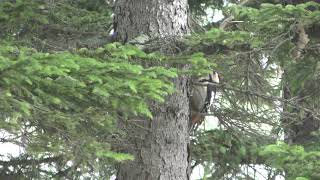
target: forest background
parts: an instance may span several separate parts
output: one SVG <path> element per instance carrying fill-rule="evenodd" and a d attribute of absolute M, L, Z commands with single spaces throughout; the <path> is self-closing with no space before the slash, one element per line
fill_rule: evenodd
<path fill-rule="evenodd" d="M 203 127 L 191 133 L 190 137 L 183 140 L 188 145 L 185 152 L 190 159 L 186 176 L 190 178 L 191 170 L 199 165 L 204 168 L 203 179 L 274 179 L 281 177 L 288 179 L 320 179 L 320 123 L 319 119 L 320 101 L 320 57 L 320 6 L 317 2 L 269 0 L 240 2 L 236 1 L 189 0 L 188 20 L 191 31 L 182 38 L 171 37 L 150 39 L 141 35 L 126 40 L 117 38 L 113 31 L 116 27 L 114 22 L 115 2 L 106 0 L 0 0 L 0 7 L 0 112 L 0 144 L 15 144 L 22 150 L 18 155 L 0 154 L 0 179 L 106 179 L 115 174 L 125 178 L 124 168 L 131 169 L 139 159 L 132 151 L 138 146 L 129 137 L 136 133 L 153 138 L 150 134 L 142 134 L 144 127 L 138 121 L 142 118 L 155 123 L 154 116 L 158 104 L 166 104 L 177 91 L 176 79 L 205 75 L 214 70 L 219 72 L 221 82 L 217 87 L 217 96 L 207 116 L 213 116 L 218 122 L 218 127 L 210 129 Z M 221 21 L 213 22 L 207 12 L 213 12 L 212 17 L 216 11 L 223 12 L 224 17 Z M 173 126 L 165 132 L 180 132 L 178 127 Z M 142 169 L 153 169 L 147 163 L 140 165 Z M 173 167 L 178 167 L 179 162 L 165 162 Z M 153 176 L 153 171 L 145 170 Z M 189 112 L 187 104 L 184 108 Z"/>

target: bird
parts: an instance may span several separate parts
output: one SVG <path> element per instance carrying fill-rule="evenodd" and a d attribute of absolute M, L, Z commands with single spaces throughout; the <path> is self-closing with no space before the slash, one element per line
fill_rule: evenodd
<path fill-rule="evenodd" d="M 200 125 L 203 121 L 210 105 L 211 103 L 212 98 L 215 99 L 216 93 L 216 85 L 220 83 L 219 74 L 215 71 L 213 71 L 213 72 L 204 77 L 194 78 L 193 81 L 192 90 L 190 98 L 191 123 L 190 129 L 192 130 L 195 126 Z M 212 93 L 214 93 L 213 97 Z"/>
<path fill-rule="evenodd" d="M 213 99 L 215 99 L 216 95 L 216 91 L 217 89 L 216 85 L 220 83 L 220 81 L 219 74 L 215 71 L 214 70 L 213 74 L 209 74 L 210 78 L 210 83 L 215 83 L 213 84 L 209 84 L 208 87 L 208 93 L 210 93 L 210 97 L 209 95 L 206 97 L 210 98 L 209 100 L 211 100 L 211 96 L 211 95 L 213 91 L 214 95 Z"/>

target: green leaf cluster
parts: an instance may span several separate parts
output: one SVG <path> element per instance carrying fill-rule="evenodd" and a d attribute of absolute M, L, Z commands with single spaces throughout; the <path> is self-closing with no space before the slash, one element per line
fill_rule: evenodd
<path fill-rule="evenodd" d="M 294 23 L 301 22 L 307 26 L 314 24 L 319 24 L 319 8 L 319 4 L 315 2 L 307 2 L 296 6 L 292 5 L 283 6 L 279 4 L 261 4 L 259 9 L 247 7 L 239 6 L 231 6 L 229 9 L 230 13 L 234 15 L 237 20 L 244 21 L 240 23 L 241 27 L 252 32 L 254 36 L 260 36 L 264 34 L 263 41 L 269 41 L 275 37 L 288 32 L 294 30 Z M 313 9 L 312 11 L 309 9 Z"/>
<path fill-rule="evenodd" d="M 319 99 L 319 12 L 319 3 L 309 2 L 295 6 L 291 5 L 263 4 L 258 7 L 233 6 L 226 8 L 228 13 L 234 17 L 225 30 L 213 29 L 201 34 L 197 34 L 189 38 L 190 50 L 203 52 L 209 61 L 216 63 L 220 74 L 222 86 L 220 90 L 221 94 L 215 101 L 216 105 L 211 110 L 212 115 L 219 119 L 220 125 L 214 134 L 207 131 L 195 137 L 193 150 L 194 160 L 210 169 L 211 179 L 222 179 L 228 177 L 240 178 L 254 177 L 242 169 L 245 165 L 258 164 L 263 164 L 275 169 L 266 168 L 275 176 L 281 172 L 286 174 L 292 179 L 319 179 L 318 151 L 304 150 L 297 146 L 274 145 L 275 141 L 283 136 L 282 132 L 295 131 L 296 134 L 291 134 L 292 138 L 296 136 L 306 141 L 317 141 L 319 136 L 314 136 L 318 131 L 309 132 L 311 127 L 317 130 L 318 125 Z M 302 51 L 300 59 L 294 59 L 292 52 L 297 46 L 298 37 L 297 26 L 300 22 L 302 24 L 310 40 Z M 256 146 L 270 144 L 270 149 L 261 151 Z M 265 128 L 270 128 L 274 129 L 269 132 L 260 132 Z M 232 138 L 231 145 L 226 146 L 226 142 L 230 142 Z M 237 151 L 230 151 L 233 147 Z M 283 90 L 290 89 L 289 93 Z M 256 153 L 247 153 L 252 150 Z M 285 98 L 289 94 L 291 98 Z M 235 136 L 226 135 L 230 133 Z M 308 147 L 308 143 L 303 145 Z"/>
<path fill-rule="evenodd" d="M 166 95 L 172 93 L 174 89 L 170 79 L 176 76 L 176 70 L 158 66 L 144 67 L 136 62 L 135 58 L 146 58 L 150 56 L 131 46 L 123 46 L 119 44 L 110 44 L 92 51 L 81 49 L 72 53 L 68 52 L 50 53 L 40 53 L 33 49 L 11 45 L 3 42 L 0 46 L 0 95 L 1 105 L 0 128 L 9 134 L 19 137 L 21 133 L 27 133 L 27 139 L 19 141 L 9 141 L 26 147 L 26 153 L 34 158 L 44 157 L 48 154 L 63 158 L 60 163 L 71 161 L 84 169 L 88 168 L 87 164 L 96 164 L 96 158 L 102 163 L 117 161 L 131 160 L 133 156 L 112 152 L 110 143 L 116 141 L 115 137 L 121 132 L 115 128 L 116 121 L 138 116 L 153 117 L 148 107 L 148 102 L 153 101 L 163 102 Z M 96 169 L 97 165 L 92 167 Z"/>
<path fill-rule="evenodd" d="M 238 134 L 234 134 L 227 130 L 214 129 L 216 130 L 211 130 L 200 132 L 196 135 L 194 140 L 192 140 L 191 153 L 195 161 L 194 165 L 201 164 L 207 164 L 206 167 L 210 169 L 209 174 L 213 175 L 217 179 L 223 178 L 224 173 L 232 169 L 237 169 L 235 170 L 240 171 L 239 164 L 246 163 L 258 163 L 258 147 L 257 143 L 262 144 L 264 142 L 257 142 L 257 140 L 248 136 L 244 133 L 239 132 Z M 214 167 L 209 162 L 214 162 Z"/>
<path fill-rule="evenodd" d="M 320 173 L 319 169 L 320 165 L 319 161 L 320 155 L 320 151 L 305 151 L 303 147 L 295 145 L 296 146 L 290 146 L 283 143 L 273 144 L 262 147 L 260 151 L 259 150 L 259 155 L 266 159 L 266 164 L 274 168 L 279 169 L 288 173 L 288 179 L 298 180 L 303 179 L 320 179 Z"/>
<path fill-rule="evenodd" d="M 23 31 L 23 29 L 28 28 L 32 29 L 37 25 L 44 24 L 48 24 L 48 18 L 45 14 L 45 7 L 43 2 L 42 1 L 38 1 L 18 0 L 14 1 L 4 0 L 4 1 L 0 3 L 0 23 L 1 27 L 0 29 L 9 33 L 22 33 L 19 31 Z"/>

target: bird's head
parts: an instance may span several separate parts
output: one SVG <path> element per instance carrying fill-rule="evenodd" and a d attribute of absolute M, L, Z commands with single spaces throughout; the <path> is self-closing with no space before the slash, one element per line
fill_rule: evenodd
<path fill-rule="evenodd" d="M 209 74 L 209 78 L 211 82 L 215 83 L 219 83 L 220 82 L 219 75 L 217 71 L 213 71 L 213 72 Z"/>

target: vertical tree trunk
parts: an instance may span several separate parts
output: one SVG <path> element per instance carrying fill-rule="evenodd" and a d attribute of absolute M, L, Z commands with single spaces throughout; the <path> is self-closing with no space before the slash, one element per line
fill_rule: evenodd
<path fill-rule="evenodd" d="M 153 37 L 181 36 L 189 32 L 188 17 L 188 5 L 187 0 L 117 0 L 114 12 L 115 16 L 114 20 L 115 32 L 118 39 L 125 42 L 135 37 L 144 34 Z"/>
<path fill-rule="evenodd" d="M 138 124 L 129 123 L 124 127 L 129 131 L 129 137 L 128 142 L 131 144 L 126 148 L 126 152 L 133 154 L 135 156 L 135 160 L 127 163 L 121 164 L 118 170 L 117 179 L 122 180 L 185 180 L 189 179 L 189 165 L 188 158 L 189 154 L 188 150 L 189 140 L 188 126 L 189 122 L 189 102 L 187 94 L 188 90 L 188 81 L 186 77 L 178 77 L 174 82 L 176 89 L 176 93 L 167 98 L 164 104 L 151 103 L 151 107 L 154 117 L 152 120 L 137 120 Z M 150 36 L 151 38 L 156 37 L 181 36 L 189 32 L 188 19 L 188 7 L 187 0 L 117 0 L 115 7 L 115 32 L 118 40 L 125 42 L 142 34 Z"/>

